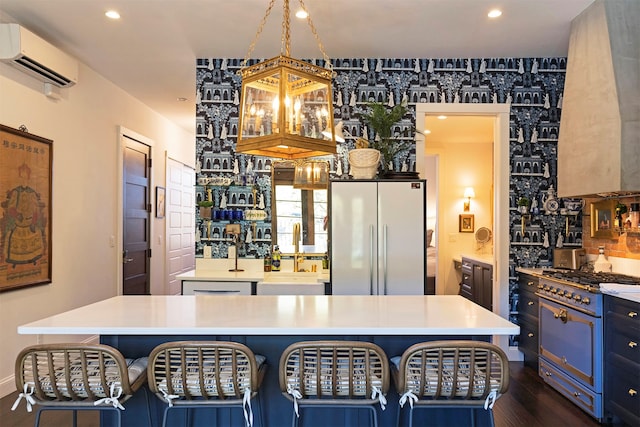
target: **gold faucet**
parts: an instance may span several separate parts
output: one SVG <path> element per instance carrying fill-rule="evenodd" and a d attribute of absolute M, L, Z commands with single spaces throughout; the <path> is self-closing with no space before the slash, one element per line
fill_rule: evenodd
<path fill-rule="evenodd" d="M 299 264 L 305 260 L 300 253 L 299 245 L 301 237 L 301 230 L 300 223 L 295 223 L 293 226 L 293 233 L 294 255 L 294 264 L 293 266 L 294 272 L 299 272 Z"/>

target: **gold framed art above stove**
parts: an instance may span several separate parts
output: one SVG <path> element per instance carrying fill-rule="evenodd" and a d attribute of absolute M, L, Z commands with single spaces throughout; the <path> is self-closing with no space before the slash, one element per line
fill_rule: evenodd
<path fill-rule="evenodd" d="M 607 239 L 614 238 L 616 235 L 614 228 L 615 206 L 615 200 L 602 200 L 604 201 L 592 202 L 590 208 L 591 226 L 591 238 L 603 238 Z"/>

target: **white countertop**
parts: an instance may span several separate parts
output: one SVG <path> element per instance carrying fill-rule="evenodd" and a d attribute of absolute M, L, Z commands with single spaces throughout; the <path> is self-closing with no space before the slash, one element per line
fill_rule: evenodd
<path fill-rule="evenodd" d="M 492 265 L 494 262 L 494 258 L 493 254 L 484 254 L 466 253 L 462 253 L 460 256 L 462 260 L 462 258 L 467 258 L 476 261 Z"/>
<path fill-rule="evenodd" d="M 435 296 L 218 296 L 197 295 L 193 296 L 118 296 L 17 327 L 19 334 L 168 335 L 191 334 L 198 335 L 440 335 L 518 335 L 518 326 L 458 295 Z"/>
<path fill-rule="evenodd" d="M 240 272 L 231 272 L 227 270 L 212 270 L 194 269 L 176 276 L 178 280 L 215 281 L 246 281 L 255 282 L 262 281 L 264 277 L 264 272 L 248 270 Z"/>
<path fill-rule="evenodd" d="M 212 270 L 194 269 L 176 276 L 178 280 L 202 281 L 249 282 L 256 282 L 260 283 L 267 280 L 267 274 L 269 277 L 269 282 L 293 283 L 304 281 L 299 279 L 305 278 L 304 282 L 317 282 L 322 283 L 330 281 L 330 276 L 328 270 L 322 270 L 318 272 L 314 272 L 294 273 L 290 271 L 286 272 L 268 272 L 249 270 L 238 272 L 233 272 L 226 270 Z M 296 280 L 292 281 L 291 274 L 297 274 Z M 279 275 L 282 280 L 277 280 Z"/>
<path fill-rule="evenodd" d="M 640 303 L 640 291 L 638 292 L 617 292 L 601 289 L 602 293 L 626 300 L 635 302 Z"/>

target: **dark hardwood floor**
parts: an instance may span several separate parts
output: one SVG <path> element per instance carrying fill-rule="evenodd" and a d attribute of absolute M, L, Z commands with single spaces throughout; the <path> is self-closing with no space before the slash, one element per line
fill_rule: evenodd
<path fill-rule="evenodd" d="M 546 385 L 538 376 L 536 371 L 517 362 L 512 362 L 510 366 L 511 378 L 509 391 L 495 402 L 494 415 L 496 427 L 548 427 L 552 426 L 577 427 L 595 427 L 600 425 L 595 420 L 572 404 L 554 390 Z M 0 427 L 29 427 L 34 425 L 35 412 L 27 413 L 23 400 L 16 411 L 12 412 L 11 408 L 17 396 L 17 392 L 0 399 Z M 58 427 L 71 425 L 71 415 L 66 411 L 45 411 L 41 418 L 41 427 Z M 80 411 L 78 418 L 78 427 L 99 427 L 97 411 Z"/>

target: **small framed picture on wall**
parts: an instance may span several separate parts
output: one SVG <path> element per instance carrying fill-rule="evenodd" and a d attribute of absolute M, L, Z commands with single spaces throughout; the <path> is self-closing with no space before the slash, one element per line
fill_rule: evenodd
<path fill-rule="evenodd" d="M 474 231 L 474 215 L 472 214 L 460 214 L 459 217 L 459 232 L 464 232 L 473 233 Z"/>
<path fill-rule="evenodd" d="M 597 202 L 591 204 L 590 214 L 591 216 L 591 238 L 600 238 L 609 239 L 615 236 L 614 228 L 615 206 L 615 200 L 605 200 Z"/>
<path fill-rule="evenodd" d="M 165 197 L 165 188 L 163 187 L 157 186 L 156 189 L 156 218 L 164 218 L 165 214 L 165 208 L 166 204 Z"/>

